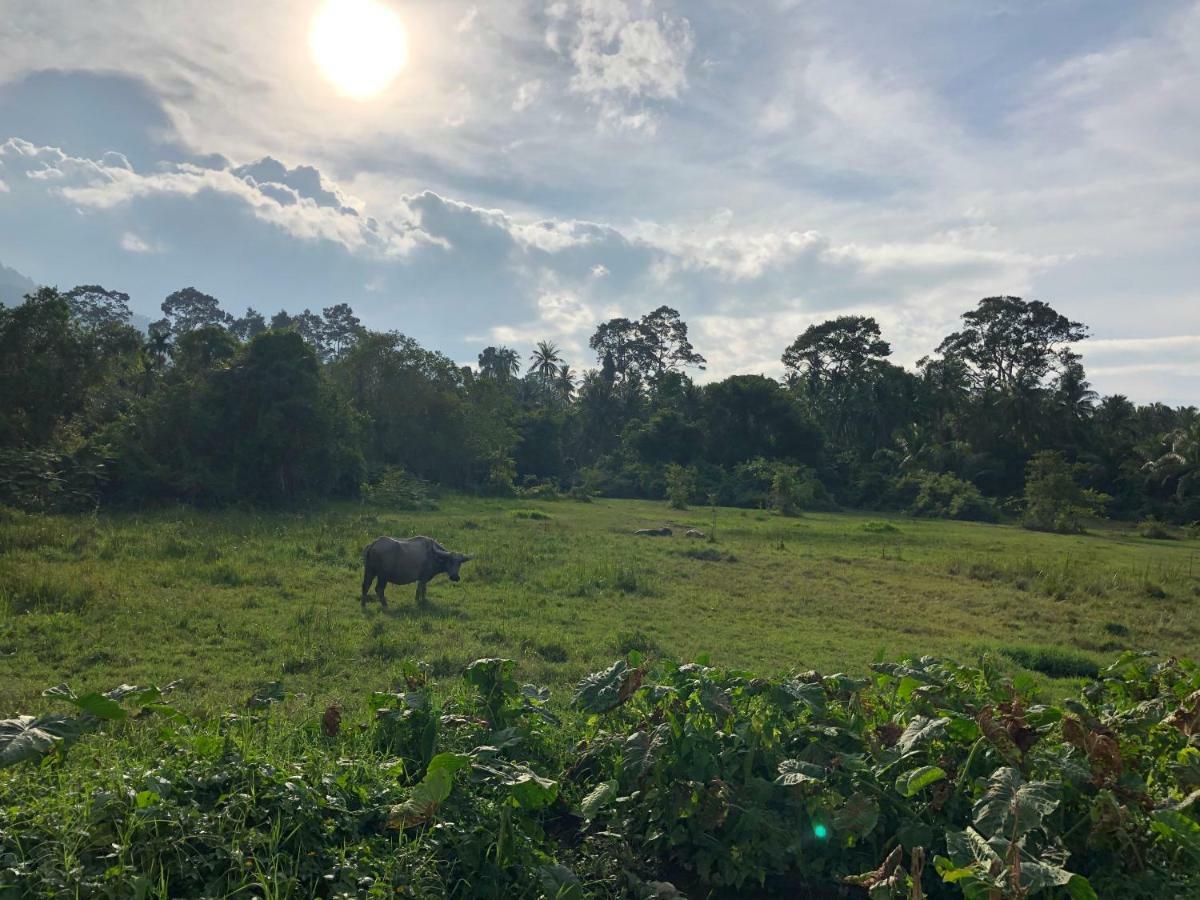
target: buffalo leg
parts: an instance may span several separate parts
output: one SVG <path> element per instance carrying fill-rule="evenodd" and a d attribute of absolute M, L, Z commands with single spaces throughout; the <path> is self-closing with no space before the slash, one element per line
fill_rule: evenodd
<path fill-rule="evenodd" d="M 376 594 L 380 602 L 382 608 L 387 609 L 387 603 L 384 591 L 387 583 L 386 577 L 382 575 L 379 575 L 376 585 Z"/>
<path fill-rule="evenodd" d="M 423 605 L 426 601 L 426 591 L 427 581 L 418 581 L 416 592 L 416 601 L 419 605 Z"/>
<path fill-rule="evenodd" d="M 372 583 L 376 577 L 374 572 L 369 569 L 366 569 L 362 586 L 361 604 L 365 607 L 368 600 L 368 593 Z"/>

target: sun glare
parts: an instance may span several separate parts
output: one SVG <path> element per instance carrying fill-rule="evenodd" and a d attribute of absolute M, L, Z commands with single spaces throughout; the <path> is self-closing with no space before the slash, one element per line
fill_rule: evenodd
<path fill-rule="evenodd" d="M 312 57 L 323 74 L 341 94 L 356 100 L 367 100 L 376 96 L 389 86 L 405 65 L 407 58 L 407 36 L 403 23 L 389 6 L 377 0 L 326 0 L 314 15 L 309 28 L 308 40 Z"/>

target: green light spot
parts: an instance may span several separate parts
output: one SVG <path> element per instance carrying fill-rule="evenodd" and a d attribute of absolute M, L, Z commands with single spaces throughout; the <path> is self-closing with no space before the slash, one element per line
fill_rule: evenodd
<path fill-rule="evenodd" d="M 813 829 L 815 837 L 822 840 L 826 838 L 828 833 L 826 826 L 822 824 L 816 824 Z"/>

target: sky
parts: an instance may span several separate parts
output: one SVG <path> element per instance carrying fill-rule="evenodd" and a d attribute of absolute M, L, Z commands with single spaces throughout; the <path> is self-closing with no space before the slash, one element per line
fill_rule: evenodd
<path fill-rule="evenodd" d="M 348 301 L 369 328 L 399 330 L 465 364 L 488 344 L 509 344 L 526 354 L 535 340 L 554 340 L 576 370 L 594 365 L 586 340 L 596 324 L 615 315 L 637 316 L 665 303 L 679 310 L 709 364 L 702 380 L 749 372 L 778 376 L 782 349 L 808 325 L 841 314 L 875 315 L 902 365 L 928 354 L 980 298 L 1005 293 L 1040 300 L 1091 327 L 1092 338 L 1079 346 L 1095 389 L 1147 402 L 1200 405 L 1200 3 L 1177 0 L 862 0 L 679 0 L 385 0 L 407 30 L 407 63 L 387 89 L 369 99 L 350 99 L 313 63 L 307 32 L 321 1 L 0 0 L 0 267 L 0 283 L 99 284 L 130 293 L 136 313 L 155 318 L 164 295 L 188 285 L 218 297 L 230 312 L 317 309 Z"/>

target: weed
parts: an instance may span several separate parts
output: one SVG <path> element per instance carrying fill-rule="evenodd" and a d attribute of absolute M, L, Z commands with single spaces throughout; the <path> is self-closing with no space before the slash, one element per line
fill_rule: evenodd
<path fill-rule="evenodd" d="M 6 606 L 11 616 L 29 613 L 63 613 L 80 614 L 87 610 L 98 597 L 98 590 L 88 581 L 67 580 L 48 573 L 33 575 L 19 573 L 8 576 L 0 586 L 0 605 Z"/>
<path fill-rule="evenodd" d="M 885 534 L 898 533 L 899 529 L 894 525 L 890 523 L 882 521 L 868 521 L 862 525 L 862 530 L 869 533 L 878 534 Z"/>

